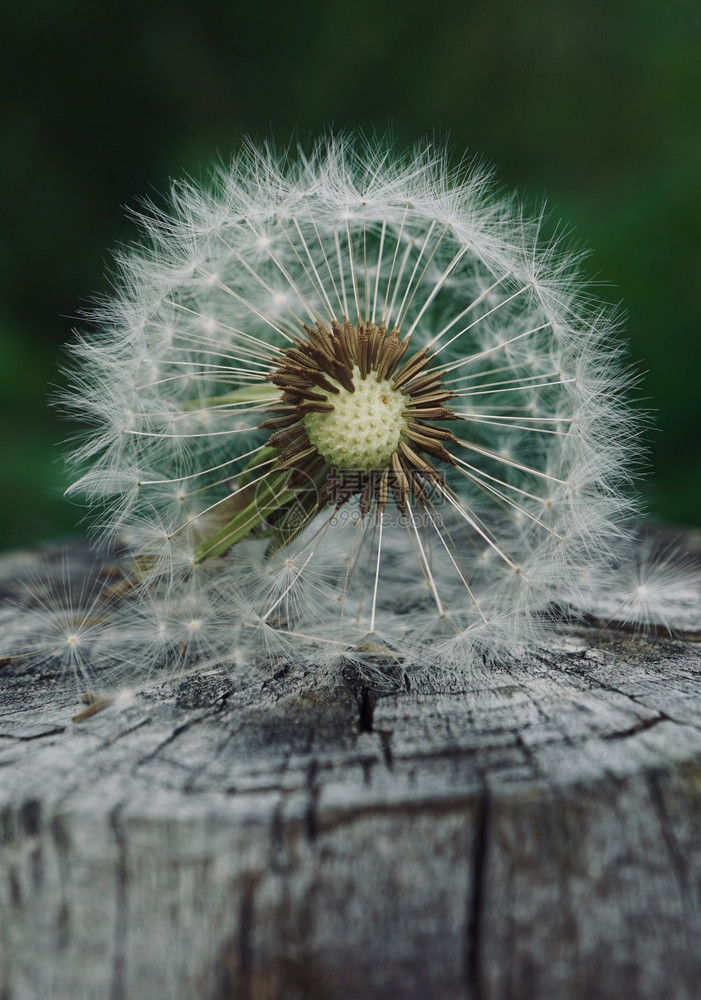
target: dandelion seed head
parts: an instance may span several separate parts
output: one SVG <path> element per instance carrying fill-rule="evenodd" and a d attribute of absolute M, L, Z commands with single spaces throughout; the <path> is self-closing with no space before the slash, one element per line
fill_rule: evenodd
<path fill-rule="evenodd" d="M 237 665 L 264 655 L 332 672 L 347 655 L 368 671 L 378 649 L 390 650 L 394 666 L 442 661 L 451 672 L 535 641 L 554 605 L 572 604 L 606 582 L 611 564 L 622 565 L 628 518 L 637 510 L 629 489 L 640 423 L 624 401 L 630 380 L 612 338 L 621 322 L 616 312 L 593 301 L 580 276 L 580 255 L 568 251 L 561 237 L 541 239 L 542 218 L 529 219 L 515 200 L 495 193 L 487 170 L 451 168 L 444 152 L 426 144 L 403 156 L 387 144 L 330 136 L 297 157 L 248 144 L 206 192 L 189 182 L 174 185 L 166 206 L 141 214 L 142 248 L 119 254 L 115 297 L 95 311 L 95 332 L 77 338 L 72 392 L 65 401 L 89 426 L 74 456 L 81 476 L 69 493 L 86 497 L 102 534 L 127 546 L 136 581 L 132 613 L 149 663 L 171 656 L 184 665 L 198 656 L 229 656 Z M 630 612 L 650 619 L 655 597 L 635 589 Z"/>

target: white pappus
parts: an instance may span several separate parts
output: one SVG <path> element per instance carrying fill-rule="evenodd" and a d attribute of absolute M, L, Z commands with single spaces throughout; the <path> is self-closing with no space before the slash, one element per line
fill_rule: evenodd
<path fill-rule="evenodd" d="M 385 143 L 328 136 L 305 155 L 247 145 L 206 191 L 189 182 L 174 184 L 166 209 L 150 207 L 140 216 L 141 242 L 118 257 L 117 291 L 92 315 L 94 330 L 78 339 L 68 405 L 90 428 L 73 456 L 82 473 L 70 492 L 88 498 L 100 532 L 127 552 L 122 561 L 129 585 L 107 607 L 111 657 L 148 675 L 162 663 L 193 665 L 217 659 L 241 672 L 270 656 L 326 675 L 348 660 L 379 685 L 383 677 L 435 665 L 456 673 L 490 657 L 516 654 L 561 622 L 622 585 L 614 568 L 629 563 L 627 525 L 638 506 L 630 491 L 632 465 L 639 456 L 639 417 L 624 401 L 630 378 L 619 364 L 615 314 L 591 296 L 578 275 L 578 256 L 540 238 L 540 219 L 526 219 L 517 200 L 495 192 L 488 172 L 475 165 L 451 170 L 444 152 L 425 144 L 403 157 Z M 646 599 L 640 621 L 656 618 Z M 624 617 L 635 617 L 636 601 L 628 601 Z"/>

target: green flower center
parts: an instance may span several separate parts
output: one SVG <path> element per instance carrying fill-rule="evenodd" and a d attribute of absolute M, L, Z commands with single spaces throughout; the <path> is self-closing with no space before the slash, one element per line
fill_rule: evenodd
<path fill-rule="evenodd" d="M 397 451 L 402 433 L 409 427 L 405 412 L 408 401 L 406 396 L 386 379 L 378 379 L 374 369 L 362 379 L 359 367 L 354 363 L 352 373 L 354 392 L 350 392 L 334 379 L 328 379 L 339 388 L 337 393 L 324 393 L 327 403 L 334 407 L 330 412 L 309 412 L 303 420 L 308 438 L 328 465 L 341 469 L 362 470 L 382 469 L 390 463 L 393 453 Z"/>

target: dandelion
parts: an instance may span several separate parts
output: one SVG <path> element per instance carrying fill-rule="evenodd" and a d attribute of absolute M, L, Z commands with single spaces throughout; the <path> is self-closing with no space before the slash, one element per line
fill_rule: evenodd
<path fill-rule="evenodd" d="M 438 663 L 465 670 L 479 658 L 521 650 L 605 573 L 626 537 L 624 524 L 636 508 L 628 489 L 639 421 L 625 405 L 626 379 L 611 340 L 617 317 L 589 296 L 578 276 L 576 256 L 540 239 L 540 218 L 526 219 L 515 199 L 496 195 L 487 172 L 476 166 L 451 170 L 443 153 L 425 145 L 404 158 L 384 144 L 329 137 L 298 157 L 248 145 L 208 190 L 176 183 L 165 210 L 150 206 L 140 218 L 142 243 L 120 255 L 116 295 L 94 311 L 95 332 L 78 340 L 70 406 L 90 426 L 74 457 L 85 470 L 71 490 L 97 508 L 100 531 L 128 548 L 132 593 L 123 603 L 133 637 L 150 666 L 164 658 L 218 656 L 241 665 L 264 655 L 324 671 L 348 660 L 374 675 Z"/>
<path fill-rule="evenodd" d="M 676 631 L 698 633 L 701 605 L 701 569 L 695 559 L 672 544 L 661 545 L 659 540 L 642 534 L 633 547 L 622 551 L 616 565 L 609 567 L 609 584 L 594 579 L 585 605 L 588 614 L 606 622 L 611 621 L 644 631 L 661 627 L 673 635 Z"/>
<path fill-rule="evenodd" d="M 90 664 L 100 662 L 108 675 L 114 665 L 113 625 L 106 580 L 101 578 L 99 566 L 92 560 L 81 560 L 80 575 L 76 572 L 78 559 L 73 566 L 61 561 L 56 565 L 46 559 L 38 569 L 33 563 L 26 579 L 18 572 L 16 592 L 3 608 L 2 619 L 3 653 L 42 668 L 51 676 L 53 671 L 75 676 L 83 686 L 89 684 L 94 674 Z"/>

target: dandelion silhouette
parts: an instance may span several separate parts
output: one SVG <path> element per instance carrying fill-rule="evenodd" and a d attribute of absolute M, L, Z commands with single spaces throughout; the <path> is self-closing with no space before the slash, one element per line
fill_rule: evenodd
<path fill-rule="evenodd" d="M 424 145 L 403 158 L 385 144 L 329 137 L 296 158 L 248 144 L 208 192 L 186 182 L 174 185 L 167 209 L 150 208 L 140 218 L 142 243 L 119 257 L 118 291 L 91 316 L 96 330 L 78 340 L 68 404 L 90 427 L 73 458 L 84 471 L 69 493 L 87 498 L 103 535 L 126 548 L 127 589 L 118 609 L 124 628 L 110 626 L 112 641 L 130 646 L 123 659 L 148 675 L 166 658 L 194 664 L 217 658 L 243 672 L 264 655 L 326 674 L 348 659 L 372 675 L 439 666 L 455 672 L 537 642 L 557 619 L 584 610 L 587 598 L 619 585 L 614 568 L 626 562 L 627 523 L 638 507 L 629 490 L 640 422 L 623 400 L 630 378 L 619 366 L 615 314 L 590 296 L 578 274 L 578 259 L 557 241 L 541 242 L 540 218 L 526 219 L 516 199 L 495 195 L 488 173 L 476 166 L 450 170 L 444 153 Z"/>

